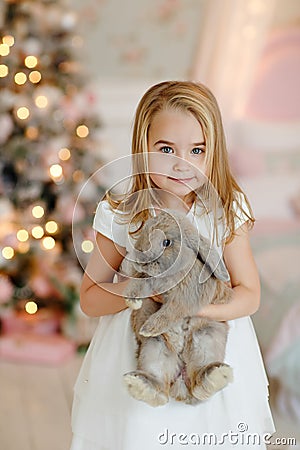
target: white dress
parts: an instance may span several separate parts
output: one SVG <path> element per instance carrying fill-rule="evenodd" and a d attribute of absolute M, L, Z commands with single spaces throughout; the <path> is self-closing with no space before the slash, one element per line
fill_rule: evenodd
<path fill-rule="evenodd" d="M 275 431 L 268 401 L 268 382 L 255 332 L 250 317 L 245 317 L 229 321 L 230 326 L 225 361 L 232 366 L 234 373 L 234 381 L 209 399 L 195 406 L 187 405 L 171 399 L 166 405 L 155 408 L 134 399 L 129 395 L 122 381 L 123 374 L 136 368 L 135 352 L 136 344 L 130 325 L 130 310 L 126 309 L 116 314 L 101 317 L 96 331 L 82 365 L 74 390 L 72 417 L 73 438 L 70 450 L 171 450 L 203 448 L 208 449 L 265 449 L 270 435 Z M 94 220 L 94 228 L 120 245 L 128 247 L 128 226 L 116 222 L 108 204 L 104 201 L 99 203 Z M 209 236 L 208 216 L 199 218 L 196 211 L 187 213 L 190 220 L 196 221 L 203 235 Z M 236 228 L 246 221 L 246 217 L 240 213 L 236 220 Z M 264 438 L 265 433 L 269 434 Z"/>

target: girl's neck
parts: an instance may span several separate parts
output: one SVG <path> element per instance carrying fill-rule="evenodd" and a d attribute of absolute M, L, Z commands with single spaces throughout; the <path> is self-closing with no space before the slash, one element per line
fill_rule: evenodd
<path fill-rule="evenodd" d="M 159 194 L 160 205 L 155 205 L 156 207 L 160 207 L 164 208 L 169 209 L 180 211 L 187 213 L 191 208 L 194 202 L 195 198 L 194 194 L 192 193 L 187 196 L 183 198 L 176 196 L 170 192 L 166 191 L 161 191 Z"/>

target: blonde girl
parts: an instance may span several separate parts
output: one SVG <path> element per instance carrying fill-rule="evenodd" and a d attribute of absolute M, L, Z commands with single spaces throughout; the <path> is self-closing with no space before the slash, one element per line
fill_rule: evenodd
<path fill-rule="evenodd" d="M 118 198 L 110 193 L 98 205 L 94 220 L 97 244 L 86 268 L 81 287 L 81 307 L 88 316 L 102 316 L 76 382 L 72 416 L 73 432 L 72 450 L 144 450 L 193 448 L 197 445 L 204 448 L 266 449 L 266 433 L 272 434 L 274 428 L 268 402 L 268 385 L 260 352 L 250 317 L 259 308 L 260 296 L 259 278 L 250 246 L 248 232 L 255 222 L 249 202 L 231 173 L 220 112 L 213 94 L 203 85 L 191 82 L 170 81 L 160 83 L 150 88 L 141 99 L 136 111 L 132 142 L 132 176 L 130 189 Z M 135 342 L 130 325 L 130 312 L 127 308 L 122 294 L 129 280 L 121 280 L 115 276 L 135 236 L 149 217 L 157 214 L 165 207 L 184 211 L 189 219 L 195 223 L 202 234 L 209 238 L 223 257 L 229 273 L 233 294 L 231 302 L 225 305 L 209 305 L 199 311 L 198 315 L 220 321 L 228 321 L 230 328 L 225 360 L 234 369 L 234 382 L 197 406 L 186 405 L 172 400 L 166 405 L 155 408 L 131 398 L 122 382 L 122 374 L 135 369 Z M 160 296 L 153 296 L 154 301 L 160 301 Z"/>

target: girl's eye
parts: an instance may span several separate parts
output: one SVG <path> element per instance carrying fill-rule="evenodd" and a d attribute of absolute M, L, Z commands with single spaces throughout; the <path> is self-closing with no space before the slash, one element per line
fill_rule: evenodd
<path fill-rule="evenodd" d="M 196 154 L 196 155 L 200 154 L 204 152 L 204 149 L 200 148 L 195 148 L 193 149 L 192 150 L 192 154 Z"/>
<path fill-rule="evenodd" d="M 165 146 L 160 149 L 163 153 L 172 153 L 173 151 L 173 149 L 171 147 Z"/>

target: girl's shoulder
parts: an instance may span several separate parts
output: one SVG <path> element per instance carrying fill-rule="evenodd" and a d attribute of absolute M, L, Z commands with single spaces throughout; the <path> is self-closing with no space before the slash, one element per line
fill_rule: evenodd
<path fill-rule="evenodd" d="M 94 230 L 102 234 L 110 239 L 117 244 L 123 247 L 126 247 L 128 236 L 128 223 L 122 220 L 122 212 L 113 209 L 107 200 L 103 200 L 98 203 L 94 217 L 93 224 Z"/>
<path fill-rule="evenodd" d="M 190 214 L 193 218 L 194 223 L 201 234 L 210 239 L 212 239 L 213 235 L 217 236 L 217 243 L 227 239 L 229 232 L 225 215 L 222 206 L 217 207 L 215 211 L 198 202 L 197 202 L 193 211 L 193 215 Z M 231 206 L 234 224 L 234 230 L 236 230 L 249 220 L 249 216 L 252 216 L 247 204 L 245 195 L 241 192 L 235 191 L 234 195 L 234 199 Z"/>
<path fill-rule="evenodd" d="M 246 201 L 245 195 L 241 192 L 237 191 L 235 191 L 234 195 L 234 199 L 232 204 L 232 208 L 234 216 L 234 229 L 236 230 L 241 226 L 248 221 L 251 216 L 251 212 Z"/>

